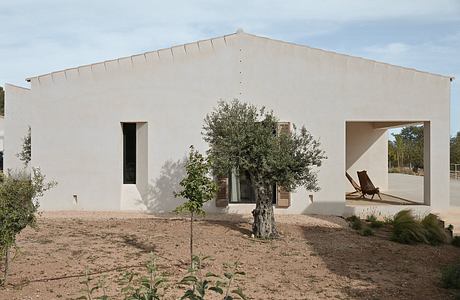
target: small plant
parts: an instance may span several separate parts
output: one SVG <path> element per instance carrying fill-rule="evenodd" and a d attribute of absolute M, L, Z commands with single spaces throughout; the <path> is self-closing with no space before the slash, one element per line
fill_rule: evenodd
<path fill-rule="evenodd" d="M 383 226 L 384 224 L 384 222 L 378 220 L 376 216 L 373 214 L 366 216 L 366 221 L 370 223 L 370 227 L 373 228 L 379 228 Z"/>
<path fill-rule="evenodd" d="M 194 256 L 192 265 L 184 277 L 176 287 L 186 288 L 183 293 L 180 299 L 196 300 L 215 299 L 222 296 L 224 300 L 240 299 L 245 300 L 247 299 L 241 287 L 235 283 L 245 274 L 241 269 L 239 262 L 224 264 L 224 272 L 222 276 L 217 275 L 210 272 L 204 273 L 203 262 L 211 258 Z M 168 287 L 164 284 L 167 280 L 166 275 L 161 275 L 156 263 L 155 257 L 151 252 L 149 261 L 146 265 L 147 275 L 139 278 L 139 274 L 131 271 L 124 272 L 120 282 L 122 295 L 121 299 L 128 300 L 159 300 L 164 299 L 164 293 Z M 79 283 L 85 286 L 82 290 L 83 295 L 76 299 L 95 300 L 105 300 L 109 299 L 106 292 L 106 283 L 104 276 L 98 279 L 97 284 L 92 283 L 97 279 L 91 277 L 88 268 L 85 273 L 85 279 Z M 103 295 L 96 296 L 98 293 Z"/>
<path fill-rule="evenodd" d="M 455 263 L 442 268 L 441 272 L 441 276 L 442 284 L 444 288 L 455 289 L 460 289 L 460 263 Z"/>
<path fill-rule="evenodd" d="M 32 176 L 23 170 L 14 172 L 9 170 L 6 175 L 0 174 L 0 259 L 4 259 L 3 279 L 0 280 L 0 284 L 4 284 L 7 280 L 9 265 L 10 248 L 15 245 L 17 236 L 26 226 L 36 227 L 36 213 L 39 206 L 38 199 L 43 196 L 45 192 L 55 186 L 56 182 L 45 182 L 45 175 L 42 174 L 39 168 L 32 168 Z"/>
<path fill-rule="evenodd" d="M 224 280 L 219 276 L 209 272 L 204 275 L 202 273 L 202 262 L 210 257 L 205 257 L 201 258 L 194 256 L 193 258 L 194 262 L 188 273 L 179 283 L 179 285 L 188 287 L 180 299 L 199 300 L 204 300 L 208 291 L 223 295 L 224 296 L 223 300 L 241 299 L 245 300 L 247 299 L 239 285 L 236 289 L 233 289 L 233 285 L 234 281 L 238 276 L 245 275 L 245 273 L 239 270 L 240 266 L 238 262 L 231 264 L 224 264 Z M 215 282 L 212 278 L 216 278 Z"/>
<path fill-rule="evenodd" d="M 360 231 L 360 234 L 363 236 L 372 236 L 374 235 L 374 231 L 370 228 L 369 227 L 365 227 L 364 229 Z"/>
<path fill-rule="evenodd" d="M 460 247 L 460 236 L 454 236 L 451 243 L 453 246 Z"/>
<path fill-rule="evenodd" d="M 175 213 L 186 212 L 190 213 L 190 256 L 192 268 L 193 268 L 193 223 L 195 215 L 204 215 L 203 204 L 208 201 L 214 198 L 215 194 L 217 191 L 217 183 L 208 176 L 210 172 L 210 165 L 206 158 L 191 146 L 188 160 L 185 167 L 187 175 L 180 183 L 180 184 L 183 189 L 181 192 L 175 193 L 175 197 L 182 197 L 189 200 L 175 209 Z"/>
<path fill-rule="evenodd" d="M 421 224 L 426 231 L 426 238 L 429 243 L 433 245 L 438 245 L 444 243 L 446 243 L 447 239 L 447 236 L 445 231 L 439 218 L 435 215 L 431 213 L 427 215 L 422 219 Z"/>
<path fill-rule="evenodd" d="M 160 290 L 163 284 L 167 280 L 159 274 L 154 254 L 150 252 L 150 257 L 149 261 L 146 265 L 147 272 L 148 276 L 142 276 L 139 282 L 140 286 L 136 287 L 133 286 L 133 281 L 137 274 L 132 272 L 126 272 L 123 277 L 126 285 L 122 290 L 125 295 L 125 300 L 160 300 Z"/>
<path fill-rule="evenodd" d="M 84 285 L 84 287 L 81 291 L 85 294 L 76 299 L 89 300 L 108 300 L 109 298 L 106 293 L 106 278 L 101 276 L 98 280 L 97 284 L 93 285 L 92 283 L 95 279 L 90 276 L 90 272 L 88 268 L 86 268 L 85 271 L 85 276 L 84 280 L 80 282 L 80 283 Z M 102 290 L 102 295 L 100 296 L 96 296 L 94 295 L 98 290 Z"/>
<path fill-rule="evenodd" d="M 391 239 L 397 242 L 407 244 L 414 244 L 419 242 L 428 243 L 427 237 L 427 231 L 420 222 L 418 222 L 412 214 L 410 210 L 402 210 L 395 215 L 392 222 L 393 228 Z"/>
<path fill-rule="evenodd" d="M 346 219 L 349 223 L 351 228 L 355 230 L 361 230 L 363 226 L 362 222 L 360 218 L 354 215 L 352 216 L 351 216 Z"/>

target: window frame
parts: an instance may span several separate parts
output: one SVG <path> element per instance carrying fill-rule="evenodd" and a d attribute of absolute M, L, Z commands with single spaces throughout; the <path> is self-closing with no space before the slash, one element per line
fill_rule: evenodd
<path fill-rule="evenodd" d="M 228 178 L 228 188 L 227 186 L 228 191 L 227 196 L 228 204 L 256 204 L 255 193 L 254 194 L 254 201 L 242 201 L 240 200 L 236 201 L 232 200 L 232 196 L 233 186 L 232 188 L 233 180 L 233 171 L 230 171 L 227 178 Z M 278 202 L 278 186 L 275 184 L 273 184 L 273 194 L 272 205 L 276 206 Z M 238 179 L 242 176 L 237 176 Z"/>

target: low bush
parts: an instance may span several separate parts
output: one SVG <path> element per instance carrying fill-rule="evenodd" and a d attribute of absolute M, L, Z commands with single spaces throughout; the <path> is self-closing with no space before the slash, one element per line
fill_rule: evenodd
<path fill-rule="evenodd" d="M 16 237 L 27 226 L 36 227 L 36 215 L 39 204 L 38 199 L 43 196 L 45 192 L 56 185 L 55 181 L 45 182 L 45 176 L 41 172 L 39 168 L 32 168 L 32 175 L 24 170 L 14 171 L 9 170 L 6 174 L 0 174 L 0 258 L 3 262 L 3 278 L 0 279 L 0 285 L 5 284 L 7 279 L 10 261 L 10 248 L 16 245 Z"/>
<path fill-rule="evenodd" d="M 361 230 L 363 226 L 362 222 L 360 218 L 354 215 L 352 216 L 351 216 L 346 219 L 349 223 L 350 227 L 355 230 Z"/>
<path fill-rule="evenodd" d="M 360 234 L 363 236 L 370 236 L 374 235 L 374 231 L 370 228 L 369 227 L 365 227 L 361 232 L 360 230 Z"/>
<path fill-rule="evenodd" d="M 447 241 L 447 235 L 442 225 L 442 223 L 438 216 L 435 215 L 430 213 L 422 219 L 421 224 L 426 231 L 426 238 L 429 243 L 433 245 L 437 245 L 448 242 Z"/>
<path fill-rule="evenodd" d="M 456 236 L 454 237 L 453 238 L 451 243 L 453 246 L 460 247 L 460 236 Z"/>
<path fill-rule="evenodd" d="M 444 288 L 455 289 L 460 289 L 460 262 L 459 262 L 447 266 L 441 269 L 441 278 L 442 284 Z"/>
<path fill-rule="evenodd" d="M 370 227 L 373 228 L 379 228 L 383 226 L 384 224 L 384 222 L 378 220 L 376 216 L 373 214 L 366 216 L 366 221 L 370 223 Z"/>
<path fill-rule="evenodd" d="M 393 227 L 391 239 L 397 242 L 407 244 L 413 244 L 421 242 L 428 243 L 427 235 L 427 231 L 422 225 L 412 214 L 410 210 L 402 210 L 395 215 L 392 222 Z"/>

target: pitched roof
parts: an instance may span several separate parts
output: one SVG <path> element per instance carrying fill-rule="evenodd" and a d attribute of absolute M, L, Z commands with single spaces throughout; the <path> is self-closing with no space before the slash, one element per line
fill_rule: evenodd
<path fill-rule="evenodd" d="M 107 63 L 107 62 L 118 61 L 125 59 L 132 59 L 133 57 L 142 56 L 153 53 L 157 53 L 161 51 L 170 51 L 172 54 L 172 48 L 185 47 L 188 45 L 197 44 L 199 48 L 199 43 L 209 42 L 213 43 L 213 40 L 221 39 L 225 39 L 230 36 L 241 34 L 244 34 L 255 38 L 268 40 L 277 43 L 281 43 L 297 47 L 301 47 L 311 49 L 342 56 L 357 59 L 363 60 L 372 63 L 377 63 L 408 70 L 442 77 L 447 78 L 451 80 L 456 79 L 452 76 L 445 75 L 424 71 L 418 70 L 418 69 L 400 66 L 365 58 L 346 54 L 338 53 L 333 51 L 316 48 L 305 45 L 270 38 L 244 32 L 240 28 L 234 33 L 225 35 L 196 41 L 189 43 L 177 45 L 171 47 L 159 49 L 142 53 L 99 62 L 88 64 L 66 69 L 56 71 L 39 75 L 33 76 L 26 78 L 26 82 L 30 82 L 32 79 L 51 75 L 55 73 L 61 72 L 65 72 L 69 70 L 79 69 L 86 67 L 91 67 Z"/>

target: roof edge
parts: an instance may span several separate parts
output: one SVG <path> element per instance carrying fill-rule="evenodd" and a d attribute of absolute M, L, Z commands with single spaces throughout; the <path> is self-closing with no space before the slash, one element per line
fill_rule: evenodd
<path fill-rule="evenodd" d="M 173 45 L 173 46 L 149 51 L 107 60 L 78 66 L 59 70 L 38 75 L 28 77 L 24 80 L 29 83 L 33 79 L 51 75 L 55 73 L 64 72 L 85 67 L 91 67 L 97 65 L 119 60 L 132 58 L 136 56 L 144 55 L 167 50 L 171 50 L 178 47 L 185 47 L 186 45 L 197 44 L 218 39 L 224 38 L 235 35 L 242 34 L 257 38 L 299 47 L 311 49 L 337 55 L 363 60 L 369 62 L 377 63 L 406 70 L 412 71 L 439 77 L 447 78 L 452 82 L 456 78 L 453 76 L 440 74 L 416 69 L 375 60 L 359 56 L 341 53 L 330 50 L 327 50 L 293 42 L 290 42 L 259 35 L 248 33 L 239 28 L 236 32 L 228 34 L 210 38 L 182 44 Z M 22 89 L 24 87 L 15 86 Z"/>
<path fill-rule="evenodd" d="M 42 74 L 28 77 L 24 80 L 29 83 L 33 79 L 50 75 L 61 72 L 65 72 L 69 70 L 79 69 L 85 67 L 91 67 L 96 65 L 103 64 L 109 62 L 125 59 L 131 59 L 136 56 L 145 55 L 161 51 L 166 51 L 174 49 L 172 48 L 183 47 L 193 44 L 197 44 L 205 42 L 228 37 L 234 35 L 242 33 L 243 31 L 239 29 L 237 32 L 205 39 L 195 41 L 182 44 L 178 44 L 168 47 L 135 54 L 127 56 L 124 56 L 116 58 L 98 62 L 78 66 L 64 69 L 57 70 L 52 72 Z"/>
<path fill-rule="evenodd" d="M 454 76 L 441 74 L 417 69 L 409 67 L 402 66 L 389 63 L 358 56 L 347 54 L 337 52 L 331 50 L 327 50 L 293 42 L 290 42 L 272 38 L 264 36 L 261 36 L 245 32 L 243 33 L 256 38 L 264 39 L 275 42 L 306 48 L 320 51 L 337 55 L 359 59 L 370 62 L 382 64 L 407 70 L 431 75 L 446 78 L 452 81 L 456 78 Z"/>
<path fill-rule="evenodd" d="M 15 88 L 22 89 L 28 91 L 32 90 L 31 89 L 26 87 L 15 85 L 16 84 L 5 83 L 5 87 L 8 86 Z"/>

